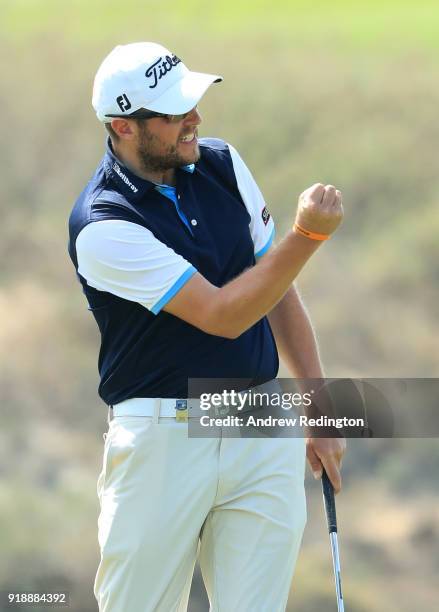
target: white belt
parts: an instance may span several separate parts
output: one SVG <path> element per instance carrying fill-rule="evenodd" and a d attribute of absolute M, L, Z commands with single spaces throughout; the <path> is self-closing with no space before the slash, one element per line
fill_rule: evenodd
<path fill-rule="evenodd" d="M 185 421 L 189 417 L 198 417 L 205 412 L 195 407 L 200 400 L 192 400 L 168 398 L 133 398 L 121 402 L 112 406 L 113 417 L 135 416 L 140 417 L 173 418 Z"/>

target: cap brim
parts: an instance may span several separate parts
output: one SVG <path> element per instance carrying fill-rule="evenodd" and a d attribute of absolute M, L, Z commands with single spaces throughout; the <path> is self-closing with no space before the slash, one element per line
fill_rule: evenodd
<path fill-rule="evenodd" d="M 180 80 L 168 89 L 158 98 L 152 102 L 148 103 L 144 108 L 153 111 L 168 114 L 182 114 L 191 110 L 200 100 L 210 86 L 223 80 L 222 76 L 188 71 Z"/>

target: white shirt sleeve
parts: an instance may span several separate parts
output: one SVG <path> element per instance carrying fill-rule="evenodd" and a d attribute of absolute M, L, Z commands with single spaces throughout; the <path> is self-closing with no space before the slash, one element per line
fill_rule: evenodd
<path fill-rule="evenodd" d="M 232 145 L 228 144 L 233 164 L 236 179 L 239 191 L 251 218 L 250 226 L 250 230 L 254 245 L 255 257 L 259 258 L 267 252 L 273 241 L 275 233 L 274 222 L 268 210 L 262 194 L 257 184 L 250 171 L 236 150 Z"/>
<path fill-rule="evenodd" d="M 155 237 L 151 231 L 137 224 L 121 220 L 105 220 L 91 223 L 81 230 L 76 241 L 76 246 L 79 274 L 86 279 L 88 285 L 98 290 L 109 292 L 124 299 L 137 302 L 156 315 L 165 305 L 197 271 L 190 263 Z"/>

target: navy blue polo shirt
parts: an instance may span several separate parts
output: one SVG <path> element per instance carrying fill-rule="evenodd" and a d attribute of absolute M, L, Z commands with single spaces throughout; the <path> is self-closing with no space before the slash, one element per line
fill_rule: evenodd
<path fill-rule="evenodd" d="M 108 141 L 106 153 L 93 176 L 73 207 L 69 221 L 69 253 L 86 297 L 101 334 L 101 344 L 98 363 L 100 378 L 99 395 L 109 406 L 136 397 L 187 398 L 189 378 L 245 378 L 259 383 L 274 378 L 278 370 L 278 357 L 275 343 L 267 318 L 263 318 L 236 339 L 228 339 L 208 334 L 165 311 L 166 305 L 197 271 L 214 285 L 221 287 L 250 267 L 268 250 L 274 235 L 274 225 L 261 194 L 250 172 L 234 148 L 220 139 L 199 139 L 201 157 L 196 163 L 176 170 L 176 186 L 158 185 L 135 175 L 116 158 Z"/>

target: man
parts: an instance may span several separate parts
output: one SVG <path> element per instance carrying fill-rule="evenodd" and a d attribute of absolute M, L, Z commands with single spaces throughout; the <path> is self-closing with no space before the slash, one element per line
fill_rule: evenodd
<path fill-rule="evenodd" d="M 93 107 L 110 134 L 105 157 L 74 206 L 70 219 L 70 254 L 101 335 L 99 396 L 111 407 L 102 471 L 98 480 L 100 560 L 94 590 L 101 612 L 185 611 L 197 552 L 213 612 L 274 612 L 284 610 L 305 522 L 304 471 L 305 444 L 303 438 L 190 438 L 184 417 L 189 378 L 235 378 L 270 381 L 278 372 L 278 349 L 294 377 L 323 377 L 312 326 L 292 283 L 308 259 L 339 225 L 342 217 L 341 193 L 333 187 L 316 184 L 301 195 L 294 226 L 276 248 L 272 247 L 274 224 L 258 187 L 235 148 L 218 139 L 197 139 L 201 118 L 197 104 L 209 86 L 222 80 L 220 76 L 190 72 L 177 56 L 155 43 L 137 43 L 116 47 L 103 62 L 94 78 Z M 337 491 L 341 488 L 339 467 L 345 446 L 341 439 L 307 439 L 308 459 L 317 478 L 325 467 Z"/>

